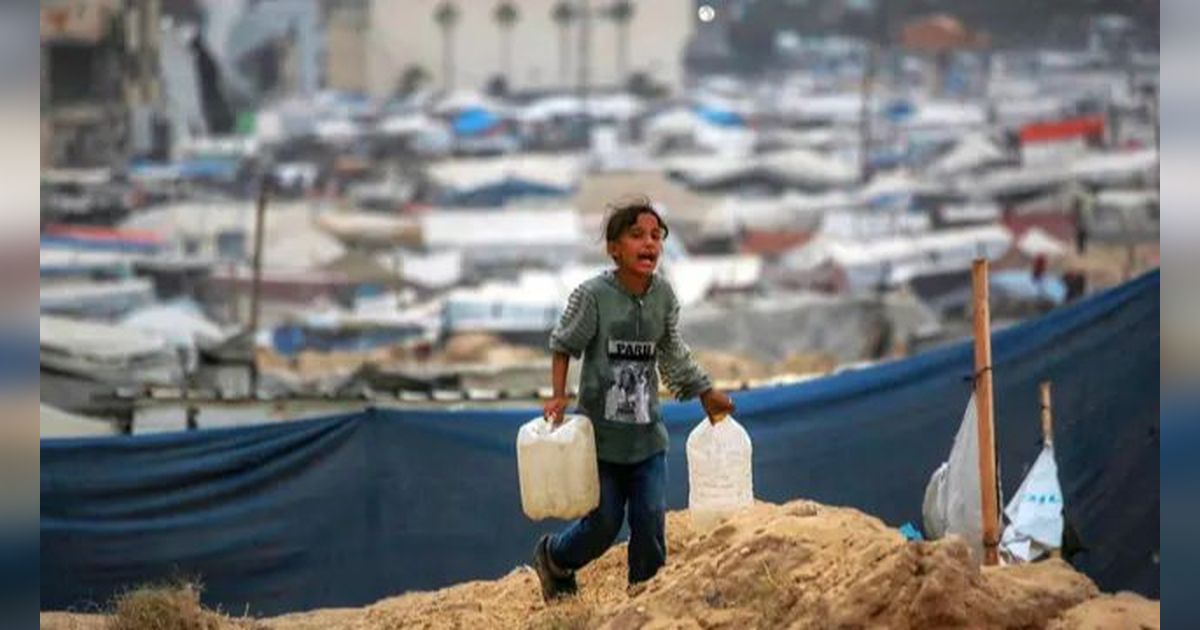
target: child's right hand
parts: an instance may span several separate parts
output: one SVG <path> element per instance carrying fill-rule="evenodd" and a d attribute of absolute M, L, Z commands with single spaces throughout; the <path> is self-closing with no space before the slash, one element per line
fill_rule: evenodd
<path fill-rule="evenodd" d="M 546 402 L 543 407 L 544 417 L 552 423 L 556 425 L 562 422 L 566 409 L 570 402 L 570 397 L 562 396 L 564 397 L 553 397 Z"/>

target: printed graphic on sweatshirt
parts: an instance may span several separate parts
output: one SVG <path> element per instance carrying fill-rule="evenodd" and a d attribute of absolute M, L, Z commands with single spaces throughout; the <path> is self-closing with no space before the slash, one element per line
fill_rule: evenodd
<path fill-rule="evenodd" d="M 605 416 L 608 420 L 638 424 L 647 424 L 651 422 L 650 405 L 652 398 L 656 394 L 654 381 L 655 355 L 655 342 L 608 340 L 608 355 L 613 381 L 606 395 Z"/>

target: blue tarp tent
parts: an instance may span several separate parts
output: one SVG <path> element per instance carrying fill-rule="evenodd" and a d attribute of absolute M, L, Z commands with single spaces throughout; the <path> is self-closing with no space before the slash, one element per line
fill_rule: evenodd
<path fill-rule="evenodd" d="M 1067 292 L 1065 283 L 1058 276 L 1046 275 L 1040 279 L 1034 279 L 1030 271 L 1021 269 L 1000 271 L 989 275 L 989 288 L 991 293 L 1001 298 L 1024 301 L 1044 300 L 1057 304 L 1061 304 L 1065 301 Z"/>
<path fill-rule="evenodd" d="M 514 447 L 517 428 L 537 410 L 373 410 L 330 418 L 194 433 L 41 441 L 41 606 L 48 611 L 104 601 L 130 585 L 181 575 L 203 578 L 206 604 L 258 614 L 364 604 L 408 590 L 434 588 L 469 579 L 499 577 L 527 560 L 536 535 L 562 526 L 556 522 L 529 522 L 520 511 Z M 993 348 L 997 438 L 1004 491 L 1010 497 L 1040 450 L 1038 382 L 1054 382 L 1055 440 L 1067 516 L 1086 550 L 1071 560 L 1107 590 L 1130 589 L 1155 597 L 1158 593 L 1159 471 L 1159 272 L 1153 272 L 1112 290 L 995 333 Z M 810 382 L 737 393 L 738 416 L 755 443 L 754 475 L 757 497 L 775 502 L 801 497 L 860 508 L 895 526 L 919 519 L 924 488 L 933 469 L 946 457 L 970 395 L 972 345 L 964 342 L 913 357 Z M 673 509 L 686 506 L 685 437 L 702 413 L 696 402 L 663 405 L 670 438 L 668 502 Z"/>
<path fill-rule="evenodd" d="M 884 114 L 887 120 L 894 123 L 902 122 L 911 118 L 916 112 L 916 108 L 912 102 L 905 99 L 895 99 L 886 104 L 884 108 Z"/>
<path fill-rule="evenodd" d="M 550 185 L 522 178 L 510 176 L 498 181 L 469 188 L 448 192 L 442 197 L 440 205 L 451 207 L 503 207 L 518 199 L 527 198 L 550 198 L 565 197 L 572 193 L 570 189 Z"/>
<path fill-rule="evenodd" d="M 474 135 L 486 132 L 500 122 L 498 117 L 489 110 L 479 107 L 472 107 L 461 111 L 452 118 L 452 129 L 456 135 Z"/>
<path fill-rule="evenodd" d="M 701 119 L 711 124 L 722 127 L 744 127 L 746 123 L 742 116 L 734 111 L 716 108 L 709 106 L 699 106 L 694 109 Z"/>
<path fill-rule="evenodd" d="M 181 178 L 191 180 L 208 180 L 222 182 L 232 182 L 238 177 L 242 164 L 241 158 L 234 157 L 195 157 L 182 160 L 176 164 L 177 172 Z"/>

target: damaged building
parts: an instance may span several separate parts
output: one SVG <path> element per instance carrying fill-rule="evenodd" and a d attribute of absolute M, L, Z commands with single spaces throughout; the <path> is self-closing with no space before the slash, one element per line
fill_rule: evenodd
<path fill-rule="evenodd" d="M 111 167 L 132 156 L 151 155 L 165 144 L 165 128 L 161 124 L 161 93 L 158 62 L 160 0 L 44 0 L 40 6 L 42 146 L 42 167 Z"/>

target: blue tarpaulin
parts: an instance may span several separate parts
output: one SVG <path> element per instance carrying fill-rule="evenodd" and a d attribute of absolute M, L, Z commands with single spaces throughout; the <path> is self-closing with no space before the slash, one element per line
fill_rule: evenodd
<path fill-rule="evenodd" d="M 1059 277 L 1047 274 L 1040 278 L 1035 279 L 1029 270 L 1007 270 L 989 274 L 989 288 L 992 295 L 1006 299 L 1027 301 L 1044 300 L 1057 304 L 1061 304 L 1065 301 L 1067 291 L 1065 283 Z"/>
<path fill-rule="evenodd" d="M 103 251 L 129 253 L 157 253 L 161 247 L 161 243 L 134 239 L 111 238 L 99 239 L 68 235 L 42 235 L 40 239 L 40 246 L 41 250 L 54 249 L 65 249 L 83 251 Z"/>
<path fill-rule="evenodd" d="M 889 102 L 884 108 L 884 115 L 890 122 L 897 123 L 910 119 L 916 112 L 916 108 L 912 102 L 905 99 L 896 99 Z"/>
<path fill-rule="evenodd" d="M 550 198 L 565 197 L 572 193 L 570 189 L 551 185 L 517 177 L 509 176 L 502 180 L 469 188 L 448 192 L 441 200 L 441 205 L 449 207 L 487 207 L 500 208 L 516 200 L 526 198 Z"/>
<path fill-rule="evenodd" d="M 232 182 L 237 178 L 242 166 L 241 158 L 231 157 L 195 157 L 182 160 L 176 164 L 178 174 L 182 179 L 209 180 L 223 182 Z"/>
<path fill-rule="evenodd" d="M 722 127 L 744 127 L 746 123 L 743 117 L 739 114 L 730 110 L 721 109 L 709 106 L 698 106 L 694 109 L 702 119 L 711 124 Z"/>
<path fill-rule="evenodd" d="M 500 122 L 498 117 L 489 110 L 478 107 L 466 108 L 453 117 L 452 128 L 455 134 L 462 135 L 474 135 L 482 133 L 490 129 Z"/>
<path fill-rule="evenodd" d="M 518 426 L 537 410 L 372 410 L 331 418 L 198 432 L 109 438 L 43 440 L 41 450 L 41 605 L 45 611 L 102 602 L 127 586 L 179 575 L 203 579 L 205 603 L 260 614 L 367 603 L 408 590 L 434 588 L 469 579 L 499 577 L 527 560 L 537 533 L 560 528 L 557 522 L 529 522 L 520 511 L 514 445 Z M 993 347 L 997 437 L 1005 495 L 1010 497 L 1040 450 L 1038 382 L 1054 382 L 1055 442 L 1067 515 L 1086 550 L 1072 560 L 1107 590 L 1129 589 L 1153 596 L 1158 594 L 1159 470 L 1159 272 L 1152 272 L 1125 285 L 996 333 Z M 961 343 L 902 360 L 800 384 L 736 393 L 737 416 L 753 438 L 756 496 L 773 502 L 802 497 L 864 509 L 894 526 L 919 520 L 923 493 L 931 471 L 945 459 L 970 395 L 972 346 Z M 696 402 L 663 405 L 673 445 L 669 457 L 669 505 L 686 506 L 685 437 L 702 415 Z"/>

